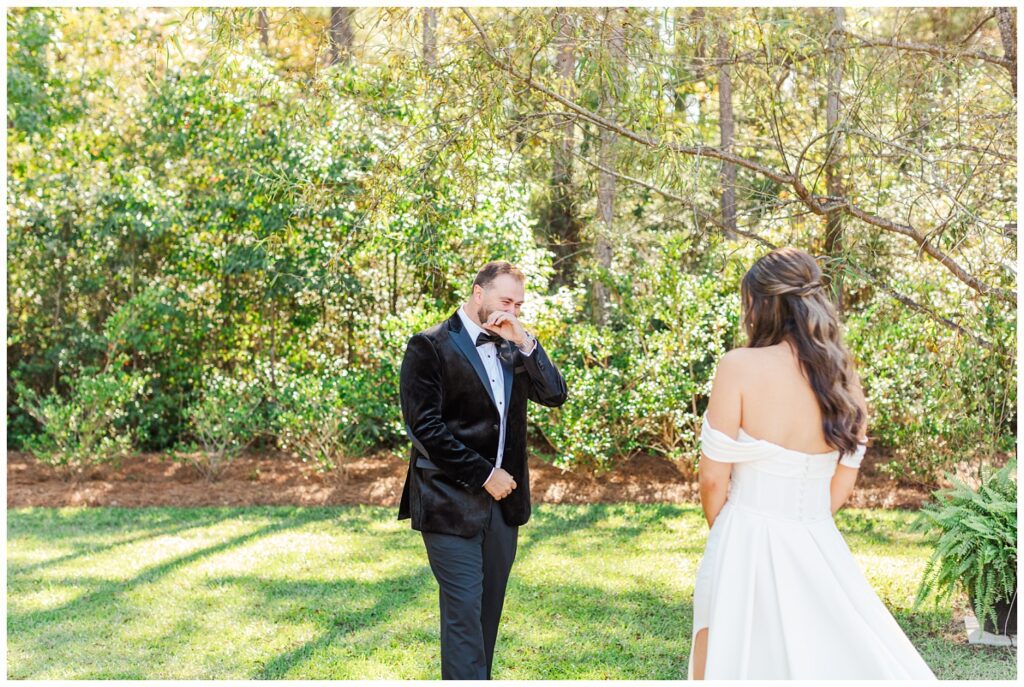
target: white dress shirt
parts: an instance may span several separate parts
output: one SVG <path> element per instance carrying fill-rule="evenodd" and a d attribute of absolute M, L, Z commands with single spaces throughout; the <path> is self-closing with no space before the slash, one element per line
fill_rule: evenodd
<path fill-rule="evenodd" d="M 496 345 L 492 343 L 487 343 L 475 347 L 488 377 L 495 402 L 499 411 L 500 421 L 499 438 L 495 463 L 495 467 L 490 474 L 484 484 L 493 476 L 494 470 L 501 467 L 502 463 L 506 426 L 506 414 L 504 390 L 504 376 Z M 481 333 L 488 333 L 474 322 L 466 313 L 463 306 L 458 309 L 458 314 L 468 335 L 474 344 Z M 523 355 L 531 355 L 536 347 L 535 343 L 528 352 L 523 352 Z"/>

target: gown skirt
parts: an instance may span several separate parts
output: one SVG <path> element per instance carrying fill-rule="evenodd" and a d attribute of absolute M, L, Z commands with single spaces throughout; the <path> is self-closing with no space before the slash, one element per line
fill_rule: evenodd
<path fill-rule="evenodd" d="M 935 679 L 934 675 L 865 578 L 832 519 L 830 504 L 830 483 L 838 462 L 858 468 L 865 449 L 840 457 L 840 453 L 806 454 L 750 437 L 741 428 L 738 441 L 712 428 L 704 418 L 701 438 L 702 450 L 710 459 L 733 464 L 728 497 L 709 534 L 695 583 L 693 637 L 703 628 L 709 629 L 705 679 Z M 693 677 L 692 653 L 687 676 Z"/>

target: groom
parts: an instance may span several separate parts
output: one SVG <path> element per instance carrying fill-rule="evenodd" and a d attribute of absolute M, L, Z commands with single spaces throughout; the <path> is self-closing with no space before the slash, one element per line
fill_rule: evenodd
<path fill-rule="evenodd" d="M 429 562 L 440 589 L 442 679 L 489 679 L 506 585 L 516 552 L 518 527 L 530 518 L 530 499 L 526 449 L 527 399 L 556 408 L 567 399 L 566 383 L 535 337 L 524 330 L 518 318 L 525 294 L 523 273 L 508 262 L 496 261 L 482 267 L 473 284 L 471 297 L 448 320 L 413 336 L 408 343 L 400 374 L 401 408 L 412 444 L 410 465 L 400 505 L 399 519 L 412 518 L 412 528 L 421 531 Z"/>

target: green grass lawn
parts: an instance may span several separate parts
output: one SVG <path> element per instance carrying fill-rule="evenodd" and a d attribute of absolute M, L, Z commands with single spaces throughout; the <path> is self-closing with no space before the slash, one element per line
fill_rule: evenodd
<path fill-rule="evenodd" d="M 8 679 L 111 679 L 284 678 L 291 679 L 440 678 L 436 589 L 419 535 L 394 519 L 395 509 L 258 507 L 185 509 L 17 509 L 8 511 Z M 496 679 L 684 679 L 690 632 L 693 581 L 707 530 L 697 507 L 662 505 L 539 506 L 532 521 L 521 529 L 519 551 L 510 583 L 495 663 Z M 909 611 L 928 550 L 919 537 L 904 532 L 911 513 L 879 511 L 842 512 L 839 524 L 872 583 L 939 677 L 949 679 L 1015 679 L 1017 650 L 970 647 L 962 639 L 962 624 L 947 604 Z"/>

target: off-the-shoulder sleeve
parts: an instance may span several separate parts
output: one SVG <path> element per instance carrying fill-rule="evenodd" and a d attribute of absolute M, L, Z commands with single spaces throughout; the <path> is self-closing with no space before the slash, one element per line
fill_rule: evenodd
<path fill-rule="evenodd" d="M 765 457 L 765 448 L 759 441 L 741 442 L 711 427 L 705 414 L 703 419 L 700 442 L 703 453 L 715 461 L 733 463 L 747 462 Z"/>
<path fill-rule="evenodd" d="M 843 455 L 839 462 L 842 465 L 856 469 L 859 469 L 865 453 L 867 445 L 866 443 L 859 443 L 857 449 L 852 453 L 847 453 Z"/>

